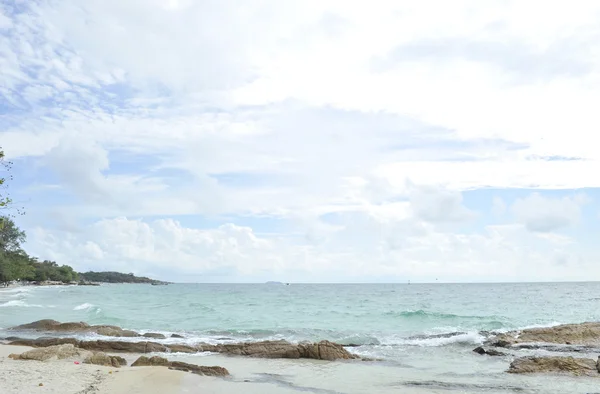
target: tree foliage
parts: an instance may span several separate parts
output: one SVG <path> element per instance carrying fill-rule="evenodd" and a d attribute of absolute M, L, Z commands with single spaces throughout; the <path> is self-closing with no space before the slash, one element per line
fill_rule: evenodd
<path fill-rule="evenodd" d="M 19 229 L 11 218 L 5 216 L 1 217 L 3 224 L 0 228 L 0 282 L 10 282 L 15 280 L 22 281 L 58 281 L 66 283 L 79 280 L 79 275 L 69 266 L 65 265 L 59 266 L 56 262 L 45 260 L 41 262 L 36 258 L 28 255 L 22 250 L 22 243 L 25 242 L 25 233 Z"/>
<path fill-rule="evenodd" d="M 13 176 L 10 173 L 12 165 L 12 162 L 6 160 L 4 151 L 0 147 L 0 210 L 6 210 L 14 212 L 16 211 L 17 214 L 24 214 L 24 211 L 20 208 L 15 207 L 11 198 L 8 192 L 8 183 L 13 180 Z M 0 226 L 4 225 L 0 221 Z M 11 214 L 6 216 L 12 216 Z"/>

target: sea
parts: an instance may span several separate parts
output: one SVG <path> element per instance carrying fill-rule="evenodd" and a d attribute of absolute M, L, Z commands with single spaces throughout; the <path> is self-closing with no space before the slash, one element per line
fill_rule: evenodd
<path fill-rule="evenodd" d="M 574 377 L 547 375 L 518 375 L 505 373 L 514 356 L 496 357 L 482 356 L 472 352 L 493 332 L 600 320 L 600 283 L 429 284 L 276 284 L 171 284 L 167 286 L 154 286 L 139 284 L 110 284 L 99 286 L 20 287 L 0 290 L 0 338 L 9 336 L 38 337 L 34 333 L 7 331 L 7 328 L 41 319 L 54 319 L 60 321 L 84 321 L 90 324 L 108 324 L 139 331 L 184 335 L 185 339 L 165 339 L 158 342 L 221 343 L 285 339 L 292 342 L 328 340 L 349 346 L 349 351 L 378 361 L 337 361 L 252 359 L 202 353 L 197 355 L 170 354 L 168 358 L 204 365 L 220 365 L 229 369 L 233 376 L 229 379 L 207 378 L 213 380 L 201 393 L 320 393 L 324 394 L 363 393 L 600 393 L 600 378 Z M 201 383 L 197 377 L 188 377 L 181 393 L 196 393 Z M 552 354 L 544 350 L 522 350 L 520 355 Z M 597 358 L 600 348 L 596 354 L 574 354 L 574 356 Z M 138 338 L 122 338 L 133 342 Z"/>

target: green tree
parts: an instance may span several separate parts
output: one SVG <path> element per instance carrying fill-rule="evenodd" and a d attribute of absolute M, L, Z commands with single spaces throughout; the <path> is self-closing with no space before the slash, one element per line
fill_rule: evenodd
<path fill-rule="evenodd" d="M 0 221 L 2 222 L 2 226 L 0 226 L 0 251 L 5 252 L 20 252 L 22 243 L 24 243 L 26 238 L 25 232 L 20 230 L 15 224 L 13 220 L 9 217 L 5 216 L 1 216 Z"/>

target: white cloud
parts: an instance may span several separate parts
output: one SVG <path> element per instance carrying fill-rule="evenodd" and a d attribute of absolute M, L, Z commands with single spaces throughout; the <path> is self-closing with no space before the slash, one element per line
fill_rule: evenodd
<path fill-rule="evenodd" d="M 87 264 L 131 264 L 142 272 L 166 267 L 176 257 L 179 271 L 255 274 L 261 270 L 317 272 L 334 277 L 346 268 L 354 275 L 430 275 L 517 275 L 525 262 L 545 267 L 551 260 L 576 264 L 589 260 L 583 245 L 551 233 L 577 223 L 583 202 L 576 199 L 551 200 L 540 194 L 517 201 L 508 208 L 522 226 L 493 227 L 487 212 L 470 210 L 462 200 L 462 191 L 489 188 L 500 189 L 493 205 L 494 220 L 502 218 L 510 201 L 501 195 L 504 188 L 562 189 L 600 187 L 598 150 L 589 138 L 600 126 L 595 103 L 600 102 L 600 31 L 597 26 L 600 6 L 596 1 L 578 1 L 567 5 L 536 1 L 424 1 L 412 4 L 388 0 L 365 3 L 334 0 L 240 2 L 236 0 L 197 2 L 186 0 L 98 0 L 40 1 L 0 6 L 0 68 L 3 72 L 0 96 L 4 103 L 0 127 L 2 146 L 19 167 L 37 164 L 31 195 L 35 216 L 51 218 L 54 227 L 38 228 L 32 250 Z M 236 217 L 273 218 L 286 222 L 274 235 L 263 239 L 254 228 L 235 225 L 196 231 L 160 217 L 200 215 L 222 222 L 237 222 Z M 475 226 L 473 217 L 487 223 L 467 234 L 457 233 L 459 226 Z M 531 253 L 524 245 L 525 240 L 546 245 Z M 40 226 L 29 218 L 29 228 Z"/>
<path fill-rule="evenodd" d="M 258 236 L 248 227 L 226 224 L 214 229 L 202 230 L 187 228 L 172 220 L 157 220 L 149 222 L 122 218 L 98 221 L 77 234 L 68 234 L 39 228 L 31 233 L 31 247 L 35 252 L 72 265 L 81 270 L 94 269 L 112 269 L 185 281 L 260 280 L 279 279 L 291 281 L 344 281 L 385 280 L 438 280 L 453 281 L 486 280 L 557 280 L 563 275 L 576 279 L 583 279 L 590 276 L 581 269 L 592 267 L 593 258 L 573 251 L 569 243 L 544 237 L 537 237 L 518 225 L 489 227 L 481 234 L 455 234 L 439 232 L 427 224 L 411 221 L 383 223 L 361 213 L 351 214 L 333 231 L 322 231 L 320 240 L 309 239 L 307 244 L 299 244 L 291 238 Z M 573 272 L 582 272 L 578 277 Z"/>
<path fill-rule="evenodd" d="M 544 197 L 538 193 L 533 193 L 527 197 L 516 200 L 511 206 L 511 210 L 519 222 L 523 223 L 530 231 L 543 232 L 549 232 L 563 228 L 577 223 L 581 218 L 581 206 L 589 201 L 585 195 L 578 195 L 574 197 L 556 198 Z"/>

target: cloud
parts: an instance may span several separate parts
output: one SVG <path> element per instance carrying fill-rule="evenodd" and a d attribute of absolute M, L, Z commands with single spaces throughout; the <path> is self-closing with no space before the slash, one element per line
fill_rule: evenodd
<path fill-rule="evenodd" d="M 449 281 L 490 280 L 552 280 L 563 274 L 573 277 L 573 272 L 592 263 L 592 256 L 575 253 L 571 245 L 562 241 L 533 235 L 519 225 L 488 226 L 482 234 L 467 234 L 440 232 L 429 225 L 411 220 L 383 222 L 362 213 L 347 213 L 333 230 L 320 231 L 322 239 L 317 242 L 299 243 L 294 241 L 294 237 L 257 235 L 251 228 L 232 224 L 225 224 L 213 229 L 203 230 L 186 227 L 176 221 L 169 219 L 146 221 L 121 217 L 98 221 L 87 226 L 77 235 L 39 228 L 31 232 L 29 247 L 36 253 L 70 264 L 81 270 L 113 269 L 181 281 L 262 281 L 275 278 L 284 280 L 328 282 L 335 281 L 394 280 L 432 280 L 436 278 Z"/>
<path fill-rule="evenodd" d="M 583 203 L 576 197 L 554 198 L 549 191 L 600 187 L 600 178 L 594 176 L 600 155 L 588 138 L 600 127 L 595 103 L 600 102 L 599 5 L 591 0 L 565 6 L 534 1 L 528 2 L 462 0 L 449 3 L 426 0 L 412 6 L 389 0 L 366 3 L 333 0 L 240 2 L 236 0 L 195 2 L 186 0 L 78 1 L 36 1 L 0 5 L 0 66 L 4 76 L 0 92 L 0 139 L 9 158 L 15 162 L 15 197 L 30 202 L 23 226 L 37 234 L 28 249 L 85 267 L 116 266 L 185 278 L 184 273 L 221 275 L 237 280 L 275 273 L 336 278 L 443 276 L 450 278 L 528 277 L 527 263 L 547 268 L 549 277 L 594 260 L 586 237 L 560 238 L 555 232 L 577 223 Z M 495 199 L 473 200 L 467 192 L 495 188 Z M 536 189 L 540 194 L 515 201 L 509 189 Z"/>
<path fill-rule="evenodd" d="M 512 204 L 510 209 L 518 221 L 524 224 L 528 230 L 536 232 L 550 232 L 576 224 L 580 220 L 581 214 L 581 207 L 590 200 L 583 194 L 572 197 L 556 198 L 544 197 L 538 193 L 532 193 L 527 198 L 518 199 Z"/>

